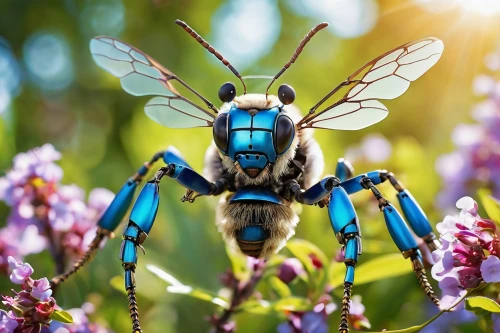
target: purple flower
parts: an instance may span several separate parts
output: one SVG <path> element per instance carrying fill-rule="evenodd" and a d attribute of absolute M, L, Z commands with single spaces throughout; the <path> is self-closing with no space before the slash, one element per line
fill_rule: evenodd
<path fill-rule="evenodd" d="M 41 301 L 45 301 L 49 299 L 52 294 L 52 290 L 51 289 L 50 284 L 47 278 L 41 278 L 43 279 L 36 280 L 34 281 L 33 286 L 34 286 L 31 291 L 30 295 L 35 298 Z"/>
<path fill-rule="evenodd" d="M 495 333 L 500 333 L 500 314 L 496 313 L 493 313 L 492 315 L 493 329 Z"/>
<path fill-rule="evenodd" d="M 17 261 L 12 257 L 8 257 L 9 266 L 13 269 L 13 270 L 10 276 L 10 279 L 13 283 L 18 284 L 23 284 L 28 279 L 30 279 L 31 273 L 32 275 L 34 271 L 30 264 L 21 262 L 22 261 Z"/>
<path fill-rule="evenodd" d="M 14 314 L 11 312 L 9 313 L 3 310 L 0 310 L 0 333 L 9 333 L 14 332 L 14 328 L 15 330 L 18 326 L 18 323 L 15 318 Z"/>
<path fill-rule="evenodd" d="M 493 197 L 500 198 L 500 177 L 495 176 L 500 173 L 500 133 L 498 129 L 500 125 L 500 81 L 493 75 L 479 75 L 474 82 L 474 90 L 476 94 L 486 96 L 485 100 L 474 107 L 472 111 L 472 116 L 478 122 L 474 124 L 459 124 L 453 132 L 452 138 L 457 150 L 448 154 L 440 156 L 436 162 L 436 169 L 443 179 L 444 188 L 438 198 L 439 205 L 444 209 L 451 207 L 453 202 L 459 198 L 480 188 L 490 188 L 493 192 Z M 489 66 L 497 70 L 497 66 Z M 487 61 L 491 63 L 491 56 Z M 496 64 L 499 58 L 497 54 Z"/>
<path fill-rule="evenodd" d="M 296 277 L 304 272 L 304 269 L 302 263 L 296 258 L 287 258 L 282 264 L 279 269 L 278 274 L 278 278 L 282 281 L 287 284 L 294 280 Z"/>
<path fill-rule="evenodd" d="M 482 276 L 483 280 L 488 283 L 495 282 L 500 282 L 500 259 L 497 257 L 492 255 L 482 262 L 480 269 Z"/>

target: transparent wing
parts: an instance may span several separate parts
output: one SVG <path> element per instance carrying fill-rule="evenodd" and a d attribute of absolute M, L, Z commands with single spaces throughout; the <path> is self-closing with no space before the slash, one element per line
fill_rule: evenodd
<path fill-rule="evenodd" d="M 347 87 L 347 91 L 340 100 L 316 113 L 307 115 L 298 123 L 301 128 L 318 128 L 348 130 L 357 130 L 367 127 L 380 121 L 388 115 L 388 109 L 377 99 L 393 99 L 399 97 L 409 88 L 410 82 L 415 81 L 433 66 L 440 58 L 444 48 L 443 42 L 436 38 L 430 37 L 408 43 L 394 49 L 376 58 L 365 65 L 346 79 L 342 84 L 337 87 L 312 109 L 314 111 L 334 94 L 342 88 Z"/>
<path fill-rule="evenodd" d="M 190 89 L 185 83 L 180 80 L 171 72 L 145 53 L 125 43 L 109 37 L 94 37 L 90 43 L 90 49 L 93 59 L 97 65 L 120 79 L 121 85 L 125 91 L 135 96 L 153 95 L 158 96 L 150 100 L 145 107 L 146 114 L 152 119 L 165 126 L 175 128 L 184 128 L 206 126 L 211 126 L 215 117 L 213 114 L 184 97 L 176 90 L 171 81 L 177 81 Z M 201 96 L 195 93 L 199 97 L 205 102 Z"/>

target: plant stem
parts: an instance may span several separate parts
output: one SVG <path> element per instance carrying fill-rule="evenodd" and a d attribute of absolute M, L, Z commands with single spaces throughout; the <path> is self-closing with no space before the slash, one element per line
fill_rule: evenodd
<path fill-rule="evenodd" d="M 229 325 L 231 317 L 236 310 L 236 308 L 244 302 L 251 297 L 258 283 L 262 278 L 266 265 L 265 261 L 260 262 L 262 263 L 257 264 L 250 279 L 245 284 L 240 284 L 239 281 L 235 281 L 233 289 L 233 292 L 229 308 L 224 310 L 220 316 L 215 315 L 211 317 L 211 322 L 214 328 L 212 331 L 214 333 L 221 333 L 228 332 L 227 327 Z"/>

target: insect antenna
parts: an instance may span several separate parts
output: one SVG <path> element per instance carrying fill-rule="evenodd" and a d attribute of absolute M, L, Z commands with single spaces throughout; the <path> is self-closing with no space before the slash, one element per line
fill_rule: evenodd
<path fill-rule="evenodd" d="M 274 77 L 271 82 L 268 86 L 266 90 L 266 97 L 267 99 L 268 92 L 273 83 L 290 67 L 292 63 L 294 63 L 303 50 L 305 46 L 317 32 L 323 29 L 329 25 L 327 22 L 322 22 L 309 31 L 303 38 L 294 52 L 291 58 L 284 66 Z"/>
<path fill-rule="evenodd" d="M 187 32 L 199 43 L 212 54 L 218 59 L 227 67 L 231 70 L 231 71 L 241 82 L 243 86 L 245 95 L 247 91 L 246 86 L 242 77 L 236 69 L 230 64 L 228 60 L 223 57 L 217 50 L 206 41 L 187 24 L 183 21 L 176 19 L 175 23 L 183 28 Z"/>

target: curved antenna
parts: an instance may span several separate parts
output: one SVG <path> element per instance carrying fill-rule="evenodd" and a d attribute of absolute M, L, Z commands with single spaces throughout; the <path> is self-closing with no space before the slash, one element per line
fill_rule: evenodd
<path fill-rule="evenodd" d="M 267 99 L 269 89 L 276 80 L 290 67 L 292 63 L 294 63 L 303 50 L 305 46 L 316 33 L 329 25 L 327 22 L 322 22 L 309 31 L 301 41 L 296 49 L 293 54 L 291 58 L 284 66 L 274 77 L 268 86 L 266 90 L 266 97 Z"/>
<path fill-rule="evenodd" d="M 199 43 L 212 54 L 231 70 L 231 71 L 241 82 L 243 86 L 245 95 L 247 91 L 246 86 L 244 82 L 242 77 L 236 69 L 230 64 L 228 60 L 223 57 L 217 50 L 206 41 L 198 34 L 187 24 L 183 21 L 176 19 L 175 23 L 183 28 L 187 32 Z"/>

